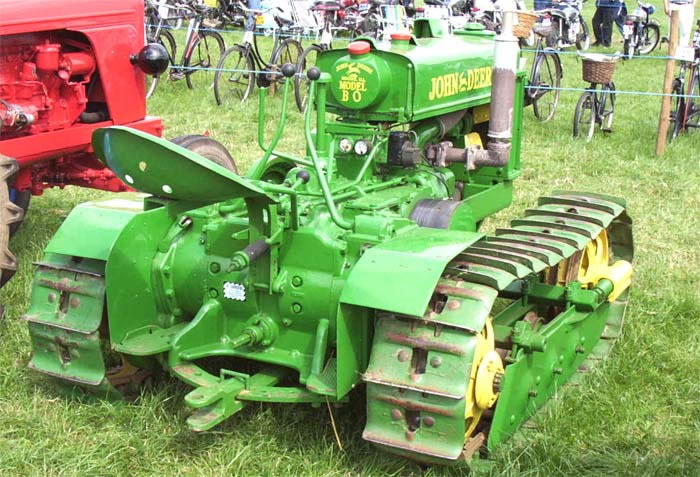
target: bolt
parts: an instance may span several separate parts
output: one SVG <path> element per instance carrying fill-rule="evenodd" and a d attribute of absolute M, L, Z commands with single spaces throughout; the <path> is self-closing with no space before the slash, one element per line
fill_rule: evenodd
<path fill-rule="evenodd" d="M 215 274 L 219 272 L 221 269 L 221 267 L 219 263 L 217 262 L 212 262 L 210 265 L 210 272 Z"/>
<path fill-rule="evenodd" d="M 448 300 L 447 306 L 449 310 L 455 310 L 459 308 L 460 308 L 461 304 L 459 301 L 455 300 L 450 300 L 449 302 Z"/>
<path fill-rule="evenodd" d="M 538 394 L 537 390 L 533 389 L 532 389 L 528 391 L 528 396 L 532 397 L 536 397 Z"/>
<path fill-rule="evenodd" d="M 48 301 L 51 303 L 53 303 L 56 299 L 56 295 L 53 293 L 49 293 L 48 297 Z"/>
<path fill-rule="evenodd" d="M 414 437 L 414 432 L 412 431 L 406 431 L 405 435 L 407 440 L 412 441 L 413 441 Z"/>
<path fill-rule="evenodd" d="M 516 419 L 515 415 L 511 415 L 510 418 L 510 423 L 513 424 L 515 423 Z"/>
<path fill-rule="evenodd" d="M 551 371 L 555 374 L 561 374 L 563 373 L 563 369 L 560 367 L 556 367 Z"/>
<path fill-rule="evenodd" d="M 284 318 L 282 321 L 283 325 L 287 327 L 291 326 L 292 324 L 292 320 L 288 318 Z"/>
<path fill-rule="evenodd" d="M 408 360 L 409 358 L 409 353 L 405 350 L 400 350 L 397 355 L 397 358 L 399 362 L 404 362 Z"/>
<path fill-rule="evenodd" d="M 212 298 L 214 298 L 218 297 L 218 291 L 214 288 L 210 288 L 209 292 L 209 296 Z"/>
<path fill-rule="evenodd" d="M 433 368 L 437 368 L 440 367 L 442 361 L 440 357 L 436 356 L 430 360 L 430 364 Z"/>
<path fill-rule="evenodd" d="M 297 314 L 302 312 L 303 308 L 301 304 L 296 302 L 292 304 L 292 311 Z"/>
<path fill-rule="evenodd" d="M 78 308 L 80 304 L 80 299 L 77 297 L 73 297 L 70 302 L 70 306 L 75 309 L 76 308 Z"/>
<path fill-rule="evenodd" d="M 299 276 L 294 276 L 292 279 L 292 285 L 295 287 L 300 287 L 303 283 L 303 281 L 301 277 Z"/>
<path fill-rule="evenodd" d="M 433 417 L 428 416 L 423 419 L 423 422 L 426 427 L 431 427 L 434 425 L 435 421 Z"/>
<path fill-rule="evenodd" d="M 391 416 L 393 420 L 399 420 L 402 418 L 402 414 L 400 410 L 396 408 L 393 408 L 391 412 Z"/>
<path fill-rule="evenodd" d="M 583 354 L 585 350 L 583 346 L 576 346 L 575 351 L 578 354 Z"/>

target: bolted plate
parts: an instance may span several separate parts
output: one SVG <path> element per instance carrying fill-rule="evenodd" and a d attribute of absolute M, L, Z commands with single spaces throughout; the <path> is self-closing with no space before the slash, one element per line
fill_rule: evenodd
<path fill-rule="evenodd" d="M 160 138 L 128 127 L 115 126 L 97 129 L 93 134 L 92 144 L 96 154 L 125 184 L 137 190 L 161 197 L 195 202 L 210 203 L 222 201 L 233 198 L 265 197 L 274 202 L 254 181 L 244 179 L 196 153 Z"/>

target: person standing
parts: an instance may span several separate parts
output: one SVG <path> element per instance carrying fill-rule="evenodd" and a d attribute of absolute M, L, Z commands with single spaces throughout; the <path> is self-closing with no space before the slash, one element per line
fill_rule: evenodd
<path fill-rule="evenodd" d="M 617 15 L 620 8 L 620 0 L 596 0 L 596 11 L 592 20 L 592 25 L 595 41 L 592 46 L 601 45 L 605 47 L 610 47 L 612 39 L 612 25 Z"/>
<path fill-rule="evenodd" d="M 689 46 L 694 16 L 694 11 L 697 0 L 664 0 L 664 12 L 669 18 L 669 33 L 670 31 L 670 20 L 671 12 L 675 10 L 679 12 L 679 46 Z"/>
<path fill-rule="evenodd" d="M 615 19 L 615 23 L 619 32 L 622 37 L 623 34 L 623 28 L 624 24 L 628 11 L 624 0 L 623 0 L 619 8 L 618 13 Z"/>

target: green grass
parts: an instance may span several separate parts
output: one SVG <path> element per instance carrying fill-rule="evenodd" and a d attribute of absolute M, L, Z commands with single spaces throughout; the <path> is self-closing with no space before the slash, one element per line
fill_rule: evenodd
<path fill-rule="evenodd" d="M 522 177 L 517 181 L 514 205 L 486 222 L 487 233 L 534 204 L 537 196 L 562 187 L 626 196 L 635 225 L 636 252 L 635 275 L 624 335 L 605 365 L 587 375 L 580 386 L 565 388 L 538 416 L 536 428 L 523 430 L 492 455 L 492 462 L 475 470 L 475 475 L 700 475 L 700 344 L 700 298 L 698 280 L 700 257 L 697 247 L 700 202 L 699 133 L 679 138 L 660 159 L 654 156 L 656 130 L 661 99 L 657 97 L 619 95 L 612 135 L 597 134 L 589 145 L 571 139 L 573 110 L 579 94 L 564 92 L 555 119 L 543 125 L 534 120 L 531 109 L 525 111 Z M 44 246 L 74 205 L 105 194 L 70 187 L 65 190 L 51 190 L 33 200 L 31 211 L 11 246 L 21 259 L 21 271 L 2 292 L 2 302 L 8 305 L 5 321 L 0 325 L 0 475 L 465 475 L 467 468 L 424 468 L 382 452 L 360 439 L 365 417 L 362 391 L 355 392 L 349 405 L 333 410 L 344 451 L 336 445 L 326 407 L 253 404 L 209 433 L 195 434 L 186 430 L 185 385 L 163 379 L 133 403 L 108 403 L 93 398 L 59 394 L 50 379 L 27 370 L 31 347 L 25 323 L 18 318 L 28 309 L 33 261 L 39 260 Z M 164 117 L 167 137 L 206 131 L 227 145 L 243 170 L 261 153 L 256 145 L 257 101 L 230 108 L 217 108 L 211 90 L 188 91 L 184 82 L 162 84 L 149 105 L 149 112 Z M 639 59 L 619 64 L 615 79 L 619 90 L 660 91 L 664 68 L 662 61 Z M 280 150 L 303 151 L 300 115 L 292 112 Z M 583 87 L 580 64 L 573 55 L 564 55 L 564 87 Z M 267 128 L 271 134 L 280 100 L 270 101 Z M 593 2 L 586 4 L 586 18 L 592 18 Z"/>

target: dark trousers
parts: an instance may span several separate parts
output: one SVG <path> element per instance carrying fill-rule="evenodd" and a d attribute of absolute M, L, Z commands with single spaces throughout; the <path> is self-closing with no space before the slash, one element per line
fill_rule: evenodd
<path fill-rule="evenodd" d="M 549 8 L 551 8 L 551 4 L 552 4 L 551 0 L 534 0 L 534 10 L 537 11 Z"/>
<path fill-rule="evenodd" d="M 593 33 L 596 41 L 607 47 L 611 46 L 612 30 L 612 25 L 618 12 L 619 6 L 609 7 L 597 7 L 596 11 L 592 20 Z"/>
<path fill-rule="evenodd" d="M 626 6 L 623 2 L 615 19 L 615 23 L 617 27 L 620 34 L 621 36 L 623 33 L 623 26 L 628 12 Z"/>

